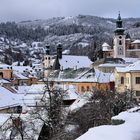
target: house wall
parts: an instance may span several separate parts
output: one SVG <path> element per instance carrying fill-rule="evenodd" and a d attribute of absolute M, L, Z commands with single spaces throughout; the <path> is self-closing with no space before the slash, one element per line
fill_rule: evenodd
<path fill-rule="evenodd" d="M 84 82 L 72 83 L 74 82 L 70 83 L 67 83 L 67 84 L 76 86 L 78 94 L 79 93 L 83 93 L 87 91 L 102 90 L 106 91 L 111 89 L 112 87 L 111 88 L 110 83 L 96 83 L 86 82 L 88 83 Z"/>
<path fill-rule="evenodd" d="M 136 84 L 136 77 L 140 77 L 140 72 L 138 73 L 131 73 L 132 77 L 132 88 L 133 90 L 137 90 L 140 91 L 140 84 Z"/>
<path fill-rule="evenodd" d="M 30 82 L 28 78 L 27 80 L 21 79 L 16 79 L 12 81 L 12 84 L 15 85 L 22 85 L 27 84 L 25 85 L 30 85 Z"/>
<path fill-rule="evenodd" d="M 4 79 L 8 79 L 8 80 L 12 78 L 13 76 L 13 70 L 9 69 L 3 70 L 5 69 L 0 69 L 0 73 L 3 73 L 3 77 Z M 1 78 L 2 78 L 2 77 L 1 76 Z"/>
<path fill-rule="evenodd" d="M 136 96 L 136 91 L 140 91 L 140 84 L 136 84 L 136 77 L 140 77 L 140 72 L 134 72 L 120 73 L 115 72 L 115 85 L 116 89 L 118 92 L 122 92 L 122 93 L 126 91 L 127 89 L 132 90 L 135 94 L 134 93 L 134 98 L 138 99 L 136 100 L 139 101 L 140 101 L 140 96 Z M 124 84 L 121 84 L 121 79 L 122 75 L 124 78 Z"/>
<path fill-rule="evenodd" d="M 140 49 L 138 50 L 134 50 L 130 49 L 132 50 L 127 50 L 126 53 L 126 57 L 139 58 L 140 58 Z"/>
<path fill-rule="evenodd" d="M 28 82 L 29 85 L 36 84 L 38 80 L 37 78 L 30 78 Z"/>
<path fill-rule="evenodd" d="M 115 73 L 115 85 L 116 91 L 121 93 L 124 92 L 125 92 L 126 88 L 126 74 L 124 73 L 118 73 L 116 70 Z M 124 77 L 124 84 L 121 84 L 121 77 Z"/>

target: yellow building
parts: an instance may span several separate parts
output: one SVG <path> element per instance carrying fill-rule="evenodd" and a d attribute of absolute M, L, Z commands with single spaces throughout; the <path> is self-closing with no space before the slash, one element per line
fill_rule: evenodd
<path fill-rule="evenodd" d="M 104 73 L 96 69 L 85 68 L 81 68 L 76 70 L 72 69 L 68 69 L 61 71 L 57 73 L 52 73 L 57 77 L 53 77 L 52 79 L 52 75 L 48 80 L 49 82 L 53 82 L 54 85 L 62 85 L 67 86 L 71 85 L 75 86 L 77 93 L 93 92 L 93 91 L 98 90 L 102 90 L 106 91 L 109 90 L 114 90 L 114 79 L 111 73 Z"/>
<path fill-rule="evenodd" d="M 119 92 L 123 92 L 127 90 L 128 89 L 132 91 L 134 91 L 135 95 L 135 97 L 139 102 L 140 100 L 140 60 L 136 61 L 135 63 L 131 64 L 130 65 L 125 67 L 126 68 L 119 68 L 121 67 L 116 68 L 115 73 L 115 86 L 117 91 Z"/>

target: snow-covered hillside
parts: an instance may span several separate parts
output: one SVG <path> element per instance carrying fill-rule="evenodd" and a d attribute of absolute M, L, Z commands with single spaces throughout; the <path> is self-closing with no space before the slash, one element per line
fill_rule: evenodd
<path fill-rule="evenodd" d="M 140 138 L 140 118 L 140 112 L 136 111 L 139 108 L 134 108 L 136 109 L 132 109 L 132 110 L 120 113 L 119 115 L 112 118 L 112 119 L 117 120 L 122 120 L 126 121 L 122 124 L 113 126 L 114 125 L 106 125 L 93 128 L 89 129 L 90 130 L 83 135 L 77 139 L 76 140 L 108 140 L 139 140 Z"/>

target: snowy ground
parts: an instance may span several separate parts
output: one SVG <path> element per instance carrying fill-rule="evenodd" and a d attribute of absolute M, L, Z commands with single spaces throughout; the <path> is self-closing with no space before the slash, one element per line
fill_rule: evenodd
<path fill-rule="evenodd" d="M 123 120 L 126 122 L 120 125 L 114 125 L 116 126 L 110 125 L 106 125 L 93 128 L 89 129 L 90 130 L 76 140 L 140 140 L 140 112 L 134 111 L 138 109 L 137 108 L 124 112 L 120 113 L 119 115 L 112 118 L 112 119 Z"/>

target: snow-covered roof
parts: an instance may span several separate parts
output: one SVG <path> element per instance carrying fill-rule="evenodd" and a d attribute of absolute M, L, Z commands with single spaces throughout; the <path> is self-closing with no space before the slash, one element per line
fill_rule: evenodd
<path fill-rule="evenodd" d="M 13 66 L 12 69 L 18 72 L 21 72 L 22 73 L 27 70 L 32 70 L 32 67 L 28 66 Z"/>
<path fill-rule="evenodd" d="M 82 107 L 83 106 L 87 103 L 88 103 L 90 98 L 91 98 L 92 94 L 88 93 L 89 94 L 86 93 L 84 94 L 83 94 L 79 96 L 78 97 L 75 101 L 70 107 L 70 111 L 75 111 Z"/>
<path fill-rule="evenodd" d="M 105 64 L 100 64 L 99 67 L 122 67 L 126 66 L 126 64 L 122 64 L 114 63 L 103 63 Z"/>
<path fill-rule="evenodd" d="M 62 68 L 63 66 L 63 69 L 72 68 L 78 68 L 76 69 L 86 67 L 91 67 L 89 66 L 93 63 L 92 62 L 88 57 L 89 56 L 81 56 L 67 55 L 63 55 L 61 60 L 60 58 L 59 61 Z"/>
<path fill-rule="evenodd" d="M 16 79 L 28 80 L 29 78 L 25 76 L 18 72 L 14 71 L 14 75 L 18 78 Z"/>
<path fill-rule="evenodd" d="M 136 52 L 136 51 L 140 52 L 140 49 L 127 49 L 127 52 Z"/>
<path fill-rule="evenodd" d="M 131 43 L 135 44 L 140 44 L 140 40 L 136 40 Z"/>
<path fill-rule="evenodd" d="M 123 68 L 119 67 L 116 68 L 117 72 L 126 72 L 135 71 L 135 72 L 139 71 L 140 73 L 140 60 L 139 60 L 134 63 L 127 66 Z"/>
<path fill-rule="evenodd" d="M 123 58 L 123 61 L 124 59 L 126 64 L 131 64 L 139 60 L 139 58 L 131 58 L 125 57 L 127 58 Z"/>
<path fill-rule="evenodd" d="M 70 50 L 65 50 L 61 53 L 64 55 L 66 55 L 67 53 L 67 56 L 70 52 Z"/>
<path fill-rule="evenodd" d="M 111 51 L 111 47 L 109 45 L 109 43 L 108 45 L 105 41 L 102 46 L 102 50 L 105 51 Z"/>
<path fill-rule="evenodd" d="M 20 98 L 17 94 L 13 94 L 12 92 L 7 89 L 3 87 L 0 87 L 0 109 L 6 107 L 20 104 L 21 102 L 20 103 Z"/>
<path fill-rule="evenodd" d="M 0 84 L 4 84 L 2 83 L 6 84 L 10 84 L 10 82 L 9 81 L 4 79 L 0 79 Z"/>
<path fill-rule="evenodd" d="M 97 69 L 95 69 L 95 75 L 97 79 L 97 82 L 100 83 L 107 83 L 111 82 L 115 80 L 113 73 L 105 73 Z"/>
<path fill-rule="evenodd" d="M 102 46 L 103 47 L 110 47 L 108 43 L 104 42 Z"/>
<path fill-rule="evenodd" d="M 114 125 L 116 126 L 110 125 L 106 125 L 95 127 L 90 129 L 84 134 L 75 140 L 94 140 L 92 139 L 99 140 L 136 140 L 140 138 L 139 134 L 140 132 L 140 112 L 132 112 L 126 111 L 121 113 L 117 116 L 116 116 L 111 119 L 118 120 L 123 120 L 126 121 L 122 124 L 120 125 Z"/>
<path fill-rule="evenodd" d="M 66 86 L 67 85 L 63 86 L 65 91 L 66 91 L 64 94 L 64 100 L 76 100 L 78 98 L 78 94 L 77 94 L 75 86 L 72 85 Z"/>
<path fill-rule="evenodd" d="M 24 93 L 31 94 L 40 94 L 44 93 L 45 85 L 46 84 L 34 84 L 30 86 L 18 86 L 18 88 L 17 92 L 21 94 L 26 94 Z"/>
<path fill-rule="evenodd" d="M 0 114 L 0 126 L 1 126 L 8 120 L 11 115 L 12 114 Z"/>
<path fill-rule="evenodd" d="M 62 72 L 59 73 L 59 77 L 54 78 L 50 77 L 49 79 L 50 81 L 53 80 L 59 82 L 68 82 L 81 83 L 79 82 L 84 83 L 84 82 L 87 83 L 109 83 L 111 81 L 115 81 L 113 80 L 114 78 L 112 75 L 112 73 L 105 73 L 97 69 L 94 70 L 96 71 L 92 71 L 92 69 L 89 69 L 85 71 L 83 70 L 84 71 L 79 71 L 79 73 L 77 73 L 75 77 L 71 77 L 71 74 L 74 75 L 76 74 L 74 73 L 69 73 L 72 71 L 68 71 L 68 76 L 63 76 L 66 75 Z M 79 70 L 74 70 L 77 71 Z M 70 78 L 69 76 L 70 74 Z"/>
<path fill-rule="evenodd" d="M 6 64 L 1 63 L 0 65 L 0 69 L 11 69 L 11 66 Z"/>

